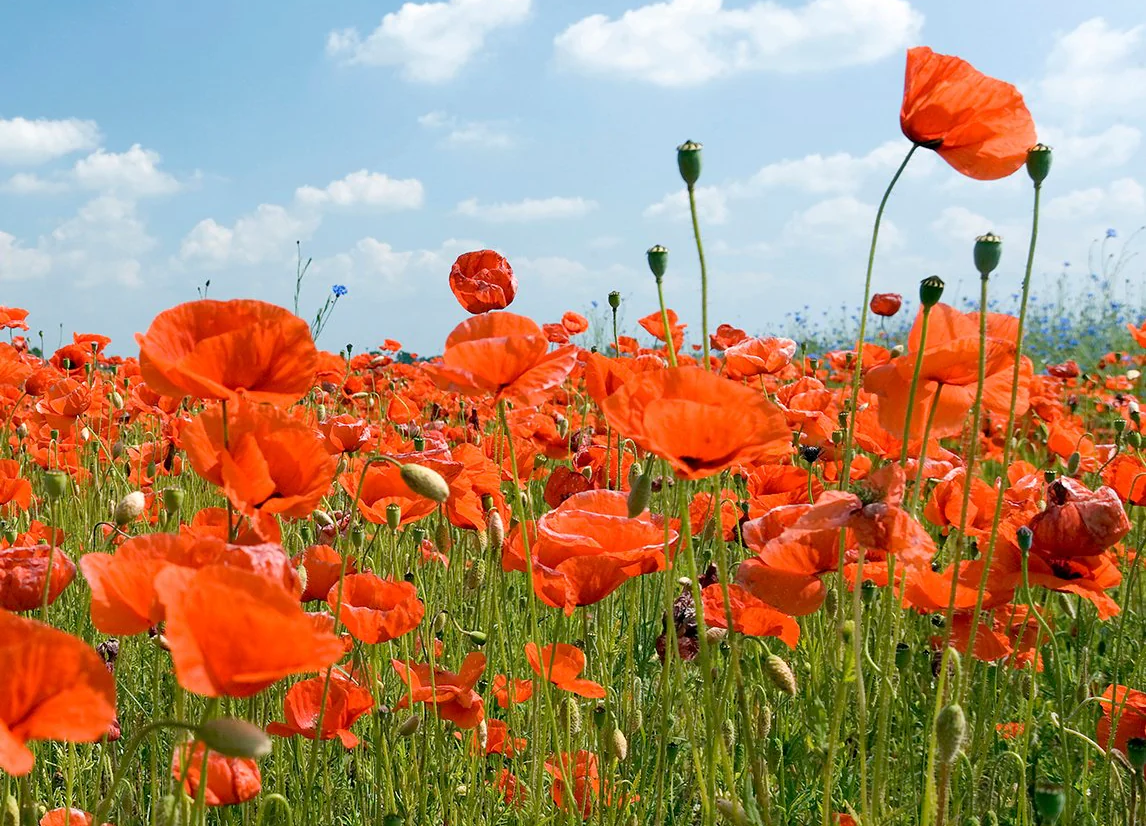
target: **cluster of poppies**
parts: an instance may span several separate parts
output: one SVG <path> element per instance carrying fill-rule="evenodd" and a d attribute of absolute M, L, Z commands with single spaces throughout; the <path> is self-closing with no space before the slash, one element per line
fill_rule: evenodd
<path fill-rule="evenodd" d="M 604 701 L 612 695 L 610 662 L 588 662 L 586 650 L 540 630 L 539 612 L 568 617 L 652 581 L 670 597 L 637 621 L 662 627 L 659 667 L 690 660 L 721 639 L 766 638 L 796 652 L 836 581 L 857 592 L 883 588 L 897 608 L 946 617 L 932 643 L 982 661 L 1038 672 L 1053 615 L 1030 599 L 1032 587 L 1079 596 L 1104 620 L 1120 613 L 1111 594 L 1134 559 L 1127 506 L 1146 504 L 1146 477 L 1134 372 L 1117 353 L 1085 372 L 1071 361 L 1037 372 L 1022 348 L 1017 318 L 958 312 L 924 282 L 923 306 L 907 341 L 893 352 L 863 341 L 856 349 L 798 358 L 797 342 L 721 325 L 708 337 L 708 359 L 686 351 L 686 325 L 667 307 L 639 320 L 653 346 L 619 335 L 600 351 L 575 343 L 590 325 L 575 311 L 545 325 L 506 310 L 519 288 L 508 260 L 491 250 L 461 255 L 449 275 L 450 288 L 469 316 L 448 335 L 439 358 L 401 364 L 394 340 L 355 356 L 319 351 L 304 320 L 261 300 L 195 301 L 162 312 L 138 338 L 139 358 L 109 356 L 102 335 L 79 335 L 46 359 L 28 348 L 26 311 L 0 306 L 0 326 L 13 332 L 0 353 L 0 630 L 0 772 L 19 777 L 34 771 L 31 741 L 108 742 L 121 738 L 112 638 L 147 637 L 168 657 L 181 690 L 206 698 L 248 699 L 282 684 L 282 719 L 253 720 L 271 735 L 360 745 L 355 723 L 367 715 L 408 714 L 420 703 L 476 754 L 503 756 L 494 785 L 507 805 L 524 806 L 534 791 L 514 770 L 532 745 L 501 712 L 542 697 Z M 1035 128 L 1018 92 L 954 58 L 912 49 L 900 123 L 913 148 L 933 149 L 965 176 L 994 180 L 1030 164 Z M 497 575 L 525 589 L 533 634 L 502 647 L 530 667 L 487 676 L 486 629 L 465 631 L 472 650 L 445 652 L 436 634 L 452 606 L 433 604 L 405 566 L 408 556 L 428 571 L 463 567 L 467 587 L 479 592 Z M 256 757 L 191 727 L 170 756 L 172 777 L 205 806 L 237 804 L 257 796 L 262 783 Z M 588 818 L 598 806 L 635 806 L 601 771 L 604 752 L 563 748 L 560 737 L 541 755 L 556 806 Z M 1146 733 L 1146 694 L 1111 684 L 1102 692 L 1097 741 L 1127 754 Z M 65 536 L 56 520 L 61 502 L 109 487 L 126 493 L 92 536 Z M 101 646 L 57 628 L 59 599 L 80 590 Z M 47 813 L 41 823 L 92 823 L 92 814 L 68 807 Z M 903 303 L 897 294 L 876 294 L 871 311 L 893 316 Z M 768 654 L 777 687 L 795 692 L 791 670 Z M 187 515 L 185 493 L 198 485 L 213 501 Z"/>

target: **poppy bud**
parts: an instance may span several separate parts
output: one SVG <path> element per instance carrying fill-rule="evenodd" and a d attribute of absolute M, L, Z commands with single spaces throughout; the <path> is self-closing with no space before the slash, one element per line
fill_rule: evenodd
<path fill-rule="evenodd" d="M 762 704 L 759 709 L 757 717 L 757 736 L 760 742 L 766 741 L 771 731 L 772 721 L 772 712 L 770 707 L 766 704 Z"/>
<path fill-rule="evenodd" d="M 209 749 L 227 757 L 253 759 L 260 759 L 271 753 L 272 742 L 266 733 L 260 728 L 244 720 L 235 718 L 222 718 L 207 722 L 197 729 L 196 735 Z"/>
<path fill-rule="evenodd" d="M 712 627 L 706 628 L 706 640 L 710 645 L 714 645 L 720 643 L 727 637 L 728 631 L 726 628 Z"/>
<path fill-rule="evenodd" d="M 559 710 L 559 719 L 563 729 L 567 731 L 570 737 L 579 734 L 582 728 L 582 718 L 579 706 L 576 700 L 571 696 L 564 699 Z"/>
<path fill-rule="evenodd" d="M 463 632 L 470 640 L 474 645 L 480 647 L 485 645 L 488 640 L 488 636 L 484 632 L 477 630 L 467 630 Z"/>
<path fill-rule="evenodd" d="M 614 728 L 611 733 L 610 740 L 610 750 L 613 756 L 619 761 L 623 761 L 627 758 L 628 750 L 628 742 L 623 732 L 619 728 Z"/>
<path fill-rule="evenodd" d="M 912 649 L 907 643 L 901 642 L 896 645 L 894 658 L 896 667 L 901 670 L 906 668 L 910 665 Z"/>
<path fill-rule="evenodd" d="M 689 187 L 694 186 L 698 179 L 701 171 L 701 156 L 702 144 L 689 140 L 677 147 L 677 154 L 678 168 L 682 178 Z"/>
<path fill-rule="evenodd" d="M 1141 774 L 1146 766 L 1146 738 L 1140 737 L 1133 737 L 1128 740 L 1126 752 L 1129 761 L 1137 773 Z"/>
<path fill-rule="evenodd" d="M 503 547 L 505 535 L 504 524 L 500 512 L 496 510 L 491 510 L 488 515 L 487 520 L 487 537 L 490 546 L 499 550 Z"/>
<path fill-rule="evenodd" d="M 111 445 L 111 455 L 113 459 L 118 459 L 122 457 L 126 449 L 125 444 L 122 439 L 118 439 Z"/>
<path fill-rule="evenodd" d="M 1036 186 L 1041 185 L 1048 175 L 1052 165 L 1052 150 L 1049 146 L 1039 143 L 1029 149 L 1027 153 L 1026 166 L 1029 176 Z"/>
<path fill-rule="evenodd" d="M 1045 783 L 1038 783 L 1035 788 L 1033 795 L 1035 809 L 1039 816 L 1039 822 L 1043 824 L 1054 824 L 1060 817 L 1065 807 L 1065 794 L 1061 786 Z"/>
<path fill-rule="evenodd" d="M 1017 543 L 1020 549 L 1024 553 L 1029 553 L 1033 543 L 1033 531 L 1027 526 L 1021 526 L 1016 533 Z"/>
<path fill-rule="evenodd" d="M 992 232 L 990 232 L 977 238 L 974 245 L 973 252 L 974 264 L 981 277 L 986 278 L 997 268 L 1001 259 L 1002 245 L 1002 238 Z"/>
<path fill-rule="evenodd" d="M 855 625 L 853 620 L 847 620 L 840 626 L 840 635 L 845 645 L 850 645 L 854 637 Z"/>
<path fill-rule="evenodd" d="M 621 303 L 621 295 L 619 291 L 611 291 L 608 295 L 608 304 L 613 310 L 617 310 Z"/>
<path fill-rule="evenodd" d="M 445 610 L 441 610 L 435 616 L 431 626 L 432 633 L 436 635 L 443 633 L 447 626 L 449 613 Z"/>
<path fill-rule="evenodd" d="M 476 590 L 481 587 L 484 582 L 486 573 L 486 567 L 484 559 L 479 559 L 472 562 L 466 571 L 464 579 L 464 584 L 467 590 Z"/>
<path fill-rule="evenodd" d="M 961 749 L 966 733 L 966 717 L 961 707 L 957 704 L 951 704 L 944 707 L 939 713 L 936 723 L 936 759 L 942 764 L 946 765 L 953 762 Z"/>
<path fill-rule="evenodd" d="M 750 822 L 743 806 L 736 802 L 723 798 L 717 798 L 716 803 L 716 807 L 726 820 L 734 826 L 747 826 Z"/>
<path fill-rule="evenodd" d="M 408 717 L 399 725 L 398 730 L 399 735 L 403 737 L 409 737 L 418 731 L 420 724 L 420 717 L 416 715 L 412 715 Z"/>
<path fill-rule="evenodd" d="M 400 469 L 400 476 L 409 489 L 415 493 L 440 504 L 445 502 L 449 497 L 450 492 L 449 485 L 439 473 L 425 466 L 414 464 L 403 464 Z"/>
<path fill-rule="evenodd" d="M 402 514 L 400 506 L 396 503 L 389 503 L 386 507 L 385 511 L 386 523 L 390 530 L 395 531 L 400 527 Z"/>
<path fill-rule="evenodd" d="M 876 293 L 871 300 L 869 306 L 873 313 L 882 317 L 890 317 L 895 315 L 900 309 L 902 305 L 902 296 L 895 293 Z"/>
<path fill-rule="evenodd" d="M 443 521 L 438 524 L 435 533 L 435 544 L 440 553 L 447 553 L 452 547 L 452 541 L 448 522 Z"/>
<path fill-rule="evenodd" d="M 628 508 L 627 512 L 630 518 L 635 518 L 641 515 L 647 508 L 651 499 L 652 487 L 651 464 L 649 470 L 642 474 L 631 488 L 627 500 Z"/>
<path fill-rule="evenodd" d="M 133 521 L 143 513 L 146 508 L 146 499 L 143 493 L 139 491 L 133 491 L 122 498 L 116 505 L 113 512 L 113 520 L 116 526 L 121 528 Z"/>
<path fill-rule="evenodd" d="M 792 696 L 796 695 L 797 687 L 794 675 L 789 665 L 781 658 L 774 654 L 769 654 L 764 663 L 764 672 L 777 689 Z"/>
<path fill-rule="evenodd" d="M 923 279 L 920 283 L 919 295 L 921 304 L 926 307 L 932 307 L 940 301 L 945 287 L 945 284 L 939 276 L 935 275 Z"/>
<path fill-rule="evenodd" d="M 313 520 L 320 528 L 327 529 L 331 529 L 335 527 L 335 522 L 333 518 L 329 513 L 317 509 L 313 514 Z"/>
<path fill-rule="evenodd" d="M 1066 466 L 1066 475 L 1074 477 L 1077 473 L 1081 459 L 1080 453 L 1076 451 L 1069 456 Z"/>
<path fill-rule="evenodd" d="M 647 257 L 648 265 L 655 278 L 659 281 L 664 275 L 667 269 L 668 253 L 668 248 L 658 244 L 650 248 L 647 252 Z"/>
<path fill-rule="evenodd" d="M 163 490 L 161 495 L 164 508 L 170 514 L 174 516 L 179 514 L 185 497 L 185 493 L 182 489 L 176 488 L 170 488 Z"/>

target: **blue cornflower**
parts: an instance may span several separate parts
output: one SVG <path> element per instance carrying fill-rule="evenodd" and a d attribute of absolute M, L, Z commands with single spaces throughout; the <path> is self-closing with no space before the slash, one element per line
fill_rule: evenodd
<path fill-rule="evenodd" d="M 1116 238 L 1117 234 L 1116 230 L 1112 228 L 1107 228 L 1105 235 L 1106 238 Z"/>
<path fill-rule="evenodd" d="M 345 296 L 348 292 L 348 288 L 346 286 L 338 284 L 332 285 L 332 292 L 335 297 L 341 297 Z"/>

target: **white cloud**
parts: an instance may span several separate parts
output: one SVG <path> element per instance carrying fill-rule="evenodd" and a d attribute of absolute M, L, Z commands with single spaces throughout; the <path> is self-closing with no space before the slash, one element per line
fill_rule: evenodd
<path fill-rule="evenodd" d="M 1087 169 L 1116 167 L 1123 165 L 1135 155 L 1141 143 L 1142 134 L 1139 129 L 1123 124 L 1114 124 L 1102 132 L 1091 134 L 1076 134 L 1053 128 L 1040 129 L 1040 139 L 1054 149 L 1054 166 L 1062 168 Z"/>
<path fill-rule="evenodd" d="M 958 206 L 944 208 L 937 219 L 931 223 L 931 229 L 938 235 L 952 242 L 969 246 L 973 243 L 974 239 L 990 231 L 995 231 L 997 224 L 989 219 L 964 207 Z"/>
<path fill-rule="evenodd" d="M 134 287 L 143 285 L 141 258 L 155 246 L 155 239 L 149 235 L 143 222 L 136 213 L 134 202 L 109 195 L 102 195 L 84 205 L 75 217 L 61 225 L 48 237 L 41 240 L 41 244 L 51 255 L 53 269 L 76 277 L 79 287 L 111 283 Z"/>
<path fill-rule="evenodd" d="M 500 28 L 521 23 L 528 17 L 532 0 L 447 0 L 443 2 L 405 2 L 398 11 L 385 15 L 377 28 L 364 39 L 355 28 L 332 32 L 327 36 L 326 53 L 350 63 L 372 66 L 400 66 L 404 77 L 410 80 L 433 83 L 450 80 L 482 49 L 489 34 Z"/>
<path fill-rule="evenodd" d="M 728 194 L 723 188 L 716 186 L 697 186 L 695 190 L 698 216 L 707 223 L 722 224 L 728 219 Z M 676 221 L 682 221 L 690 218 L 690 212 L 687 191 L 682 189 L 666 195 L 658 202 L 647 207 L 643 213 L 646 218 L 665 218 Z"/>
<path fill-rule="evenodd" d="M 494 223 L 520 223 L 544 220 L 552 220 L 576 218 L 582 217 L 597 208 L 597 202 L 579 197 L 564 197 L 557 196 L 543 199 L 527 198 L 518 202 L 507 202 L 482 205 L 475 197 L 458 203 L 456 210 L 459 214 Z"/>
<path fill-rule="evenodd" d="M 906 0 L 811 0 L 798 8 L 786 8 L 774 2 L 756 2 L 743 8 L 724 8 L 723 0 L 666 0 L 628 11 L 615 21 L 599 13 L 576 22 L 554 39 L 560 58 L 575 67 L 612 76 L 624 75 L 663 86 L 691 86 L 744 71 L 772 71 L 782 73 L 828 69 L 877 61 L 916 40 L 924 19 Z"/>
<path fill-rule="evenodd" d="M 454 260 L 463 252 L 484 248 L 480 242 L 448 238 L 438 249 L 397 250 L 389 243 L 368 236 L 359 240 L 351 250 L 314 262 L 311 271 L 342 283 L 370 285 L 385 284 L 390 287 L 402 287 L 409 291 L 418 281 L 409 277 L 413 275 L 440 276 L 448 271 Z"/>
<path fill-rule="evenodd" d="M 323 189 L 305 185 L 296 190 L 295 197 L 300 204 L 317 207 L 334 206 L 340 207 L 369 206 L 394 210 L 417 209 L 424 204 L 424 187 L 418 179 L 395 179 L 383 174 L 362 169 L 330 183 Z"/>
<path fill-rule="evenodd" d="M 18 195 L 53 194 L 68 190 L 67 184 L 62 181 L 43 178 L 33 173 L 17 173 L 10 178 L 0 186 L 0 191 Z"/>
<path fill-rule="evenodd" d="M 100 149 L 76 162 L 72 174 L 77 184 L 83 188 L 112 193 L 126 197 L 142 197 L 168 194 L 178 191 L 182 185 L 172 176 L 158 169 L 161 157 L 156 151 L 144 149 L 140 144 L 134 144 L 124 153 L 113 153 Z"/>
<path fill-rule="evenodd" d="M 828 241 L 845 242 L 870 239 L 876 209 L 874 205 L 863 202 L 849 195 L 825 200 L 795 214 L 786 224 L 783 235 L 786 242 L 793 244 Z M 896 247 L 902 245 L 902 235 L 896 226 L 885 217 L 881 224 L 879 244 L 881 248 Z"/>
<path fill-rule="evenodd" d="M 1072 109 L 1078 112 L 1113 111 L 1132 107 L 1146 101 L 1146 27 L 1140 25 L 1124 30 L 1113 27 L 1101 17 L 1093 17 L 1059 38 L 1047 59 L 1048 72 L 1041 83 L 1041 91 L 1050 104 Z"/>
<path fill-rule="evenodd" d="M 31 280 L 45 276 L 51 270 L 51 257 L 40 249 L 23 247 L 13 235 L 0 231 L 0 281 Z"/>
<path fill-rule="evenodd" d="M 1072 221 L 1093 216 L 1109 217 L 1111 219 L 1124 218 L 1127 213 L 1141 213 L 1146 207 L 1146 192 L 1138 182 L 1131 178 L 1122 178 L 1112 182 L 1106 187 L 1096 187 L 1074 191 L 1050 200 L 1046 205 L 1044 214 L 1050 219 Z"/>
<path fill-rule="evenodd" d="M 847 152 L 839 152 L 828 155 L 812 154 L 793 160 L 787 159 L 766 165 L 746 181 L 733 187 L 738 194 L 746 194 L 751 191 L 781 187 L 787 187 L 813 194 L 823 194 L 853 192 L 860 188 L 873 172 L 891 172 L 901 163 L 909 145 L 894 139 L 861 156 L 855 156 Z"/>
<path fill-rule="evenodd" d="M 321 222 L 320 216 L 309 212 L 293 213 L 280 205 L 262 204 L 254 212 L 239 218 L 231 228 L 223 225 L 210 218 L 201 221 L 183 238 L 178 257 L 181 262 L 214 270 L 230 265 L 254 265 L 270 261 L 286 260 L 293 253 L 296 240 L 308 240 Z"/>
<path fill-rule="evenodd" d="M 19 165 L 32 165 L 41 163 L 76 152 L 91 149 L 98 145 L 100 135 L 96 122 L 76 119 L 54 120 L 43 119 L 33 120 L 17 117 L 12 119 L 0 119 L 0 164 Z"/>
<path fill-rule="evenodd" d="M 515 141 L 504 125 L 491 121 L 465 121 L 441 111 L 433 111 L 418 117 L 418 124 L 429 130 L 445 132 L 444 140 L 447 145 L 456 146 L 474 146 L 482 148 L 503 149 L 512 147 Z"/>

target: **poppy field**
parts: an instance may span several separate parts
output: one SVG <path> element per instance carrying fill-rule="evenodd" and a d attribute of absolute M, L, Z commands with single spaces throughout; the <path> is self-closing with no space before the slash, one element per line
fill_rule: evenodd
<path fill-rule="evenodd" d="M 397 340 L 363 352 L 319 350 L 306 319 L 260 299 L 190 301 L 159 313 L 123 358 L 95 331 L 46 354 L 28 344 L 28 311 L 0 306 L 0 558 L 0 825 L 359 824 L 841 825 L 1138 824 L 1146 823 L 1146 605 L 1139 554 L 1146 540 L 1146 464 L 1137 391 L 1146 354 L 1146 323 L 1128 329 L 1137 346 L 1080 363 L 1070 351 L 1036 361 L 1024 347 L 1042 191 L 1053 182 L 1052 155 L 1017 89 L 924 46 L 909 50 L 900 118 L 905 156 L 885 191 L 854 286 L 860 322 L 851 347 L 813 354 L 799 342 L 708 319 L 709 280 L 695 201 L 703 148 L 690 140 L 677 147 L 677 165 L 692 211 L 696 251 L 647 250 L 660 305 L 638 308 L 640 332 L 619 329 L 620 292 L 607 296 L 612 325 L 596 332 L 578 311 L 543 324 L 509 310 L 519 288 L 510 261 L 490 249 L 460 255 L 447 278 L 465 316 L 430 359 L 400 358 Z M 917 297 L 879 292 L 879 227 L 904 168 L 926 151 L 971 181 L 1021 177 L 1031 197 L 1030 237 L 1004 241 L 986 228 L 950 270 L 978 274 L 979 305 L 967 313 L 943 301 L 943 279 L 924 277 Z M 673 306 L 673 279 L 700 278 L 700 307 Z M 875 336 L 875 319 L 914 312 L 903 340 Z M 1026 257 L 1024 282 L 999 284 L 1002 255 Z M 986 311 L 993 294 L 1021 293 L 1015 316 Z"/>

